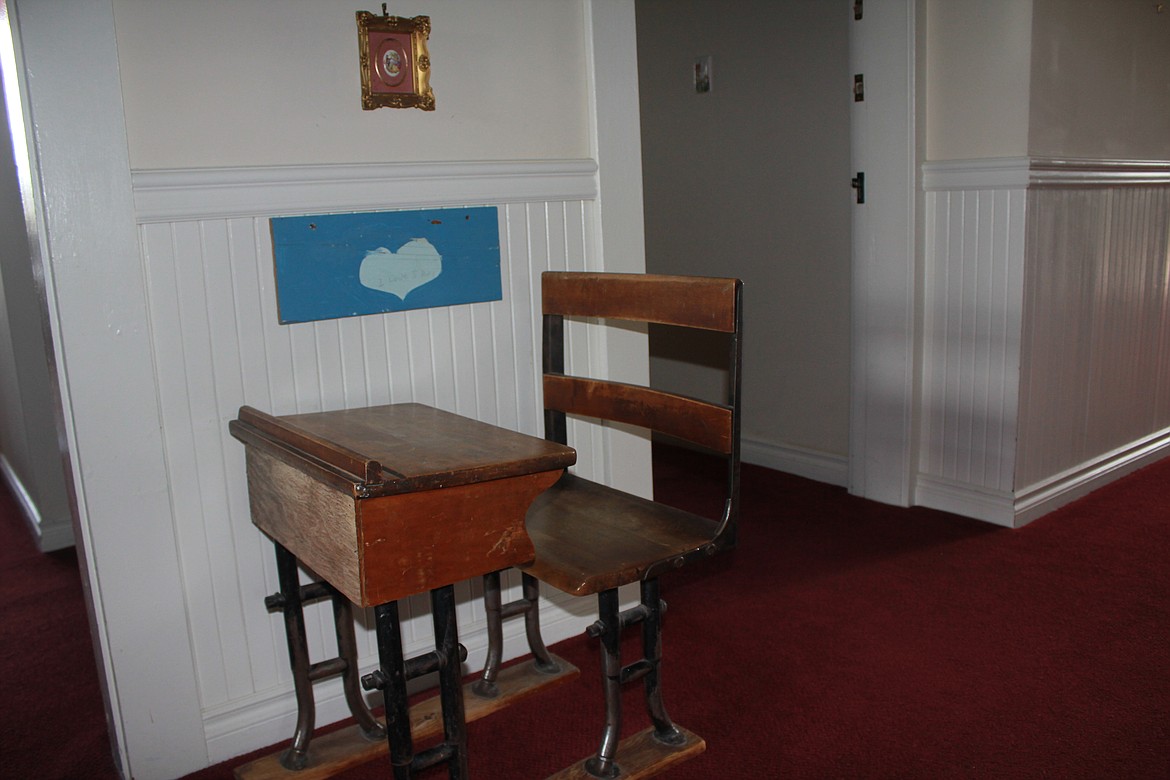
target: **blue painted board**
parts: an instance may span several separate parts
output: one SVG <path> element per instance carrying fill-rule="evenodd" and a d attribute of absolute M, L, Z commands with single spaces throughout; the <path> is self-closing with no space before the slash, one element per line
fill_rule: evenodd
<path fill-rule="evenodd" d="M 496 300 L 502 299 L 498 215 L 496 206 L 281 217 L 271 219 L 279 321 L 284 324 Z"/>

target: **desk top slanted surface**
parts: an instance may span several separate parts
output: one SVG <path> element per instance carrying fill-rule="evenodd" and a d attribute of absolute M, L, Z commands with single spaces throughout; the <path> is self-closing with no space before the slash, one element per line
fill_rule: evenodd
<path fill-rule="evenodd" d="M 358 605 L 371 606 L 531 560 L 534 548 L 524 529 L 524 516 L 531 501 L 577 459 L 572 448 L 418 404 L 393 405 L 276 417 L 245 406 L 228 428 L 246 446 L 249 495 L 253 523 Z"/>

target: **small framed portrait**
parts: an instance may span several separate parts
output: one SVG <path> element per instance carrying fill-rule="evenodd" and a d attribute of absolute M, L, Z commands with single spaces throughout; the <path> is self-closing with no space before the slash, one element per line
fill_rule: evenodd
<path fill-rule="evenodd" d="M 362 109 L 369 110 L 383 107 L 406 108 L 413 107 L 425 110 L 435 110 L 435 101 L 430 82 L 431 65 L 427 45 L 430 33 L 430 20 L 427 15 L 408 18 L 385 15 L 385 5 L 381 16 L 362 10 L 356 13 L 359 42 L 359 58 L 362 88 Z"/>

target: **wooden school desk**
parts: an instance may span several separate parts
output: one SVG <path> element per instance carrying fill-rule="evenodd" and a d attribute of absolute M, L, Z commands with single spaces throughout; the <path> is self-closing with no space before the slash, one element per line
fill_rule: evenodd
<path fill-rule="evenodd" d="M 252 519 L 293 562 L 301 562 L 356 605 L 375 608 L 380 668 L 362 681 L 382 691 L 386 709 L 386 737 L 395 778 L 407 778 L 420 769 L 447 761 L 450 778 L 467 777 L 465 716 L 460 679 L 461 651 L 458 644 L 453 583 L 531 561 L 534 552 L 523 521 L 532 500 L 553 483 L 577 457 L 572 448 L 418 404 L 393 405 L 276 417 L 243 406 L 229 431 L 246 446 L 247 477 Z M 439 745 L 414 754 L 407 703 L 406 680 L 433 671 L 438 671 L 444 738 Z M 404 658 L 396 599 L 429 591 L 435 628 L 436 651 L 409 660 Z"/>

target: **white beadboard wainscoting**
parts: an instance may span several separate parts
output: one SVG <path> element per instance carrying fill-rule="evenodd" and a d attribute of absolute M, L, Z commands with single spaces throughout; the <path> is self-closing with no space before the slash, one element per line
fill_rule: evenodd
<path fill-rule="evenodd" d="M 244 403 L 278 415 L 408 401 L 421 402 L 532 435 L 542 435 L 539 378 L 539 277 L 542 270 L 598 270 L 596 226 L 596 164 L 588 160 L 541 162 L 307 167 L 135 172 L 133 183 L 175 528 L 210 759 L 215 762 L 292 736 L 296 710 L 281 617 L 266 611 L 262 599 L 278 589 L 271 544 L 250 522 L 242 445 L 227 434 L 227 425 Z M 268 216 L 472 205 L 499 206 L 503 301 L 291 325 L 278 325 Z M 478 581 L 458 584 L 460 637 L 469 650 L 468 670 L 481 666 L 485 654 L 484 621 Z M 541 616 L 549 643 L 580 632 L 594 605 L 546 592 Z M 579 453 L 578 472 L 605 480 L 606 431 L 579 423 L 571 433 Z M 409 656 L 426 651 L 432 638 L 427 598 L 421 596 L 402 602 L 404 643 Z M 605 365 L 604 342 L 589 326 L 569 325 L 570 364 L 598 371 Z M 320 603 L 305 610 L 312 660 L 336 654 L 330 607 Z M 337 678 L 317 683 L 319 725 L 348 716 Z M 363 673 L 377 664 L 371 614 L 359 615 L 358 639 Z M 507 658 L 526 653 L 521 624 L 506 625 Z M 508 574 L 509 596 L 518 594 L 518 575 Z"/>
<path fill-rule="evenodd" d="M 1010 526 L 1014 472 L 1027 175 L 1027 166 L 998 160 L 994 166 L 928 166 L 925 175 L 925 266 L 923 276 L 923 344 L 919 463 L 914 502 Z"/>
<path fill-rule="evenodd" d="M 1016 527 L 1168 452 L 1170 440 L 1170 163 L 1020 159 L 925 164 L 925 246 L 919 471 L 916 481 L 916 503 Z"/>

